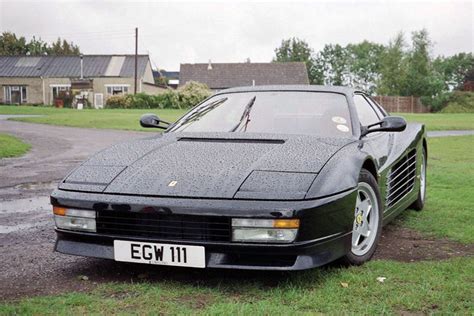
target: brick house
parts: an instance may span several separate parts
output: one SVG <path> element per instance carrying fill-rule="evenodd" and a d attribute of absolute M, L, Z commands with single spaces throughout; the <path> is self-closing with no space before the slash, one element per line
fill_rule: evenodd
<path fill-rule="evenodd" d="M 54 104 L 56 100 L 73 93 L 70 86 L 81 78 L 81 56 L 0 56 L 0 103 L 13 104 Z M 133 93 L 134 85 L 135 55 L 83 55 L 82 66 L 83 77 L 89 84 L 89 89 L 83 96 L 96 108 L 102 108 L 107 98 L 113 95 Z M 155 85 L 150 61 L 148 55 L 139 55 L 137 71 L 137 91 L 152 94 L 156 94 L 166 90 L 162 87 Z"/>

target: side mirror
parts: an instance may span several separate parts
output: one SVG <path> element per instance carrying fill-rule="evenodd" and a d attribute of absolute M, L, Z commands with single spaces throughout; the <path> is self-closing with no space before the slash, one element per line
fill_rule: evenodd
<path fill-rule="evenodd" d="M 170 125 L 170 123 L 160 120 L 158 116 L 154 114 L 145 114 L 141 116 L 140 121 L 140 125 L 145 128 L 152 128 L 150 127 L 156 128 L 165 129 L 169 126 L 164 126 L 160 125 L 160 123 L 164 123 L 165 124 Z"/>
<path fill-rule="evenodd" d="M 362 127 L 361 136 L 362 137 L 370 133 L 377 132 L 385 131 L 396 132 L 400 132 L 405 130 L 407 124 L 404 118 L 395 116 L 388 116 L 383 118 L 380 122 L 375 123 L 365 127 Z"/>

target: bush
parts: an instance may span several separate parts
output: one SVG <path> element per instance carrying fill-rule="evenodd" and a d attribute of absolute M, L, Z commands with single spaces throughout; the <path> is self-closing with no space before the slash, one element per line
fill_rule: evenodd
<path fill-rule="evenodd" d="M 421 102 L 425 105 L 430 107 L 432 112 L 436 112 L 440 111 L 443 107 L 445 107 L 451 95 L 451 92 L 443 92 L 438 95 L 433 97 L 427 96 L 422 96 L 421 98 Z"/>
<path fill-rule="evenodd" d="M 190 108 L 196 105 L 211 95 L 212 93 L 206 85 L 198 82 L 192 81 L 188 82 L 182 87 L 177 90 L 179 108 Z"/>
<path fill-rule="evenodd" d="M 123 108 L 123 109 L 132 107 L 131 106 L 131 96 L 129 95 L 124 95 L 126 96 L 120 95 L 116 95 L 118 96 L 114 96 L 108 97 L 105 106 L 105 108 Z"/>
<path fill-rule="evenodd" d="M 176 90 L 168 90 L 157 95 L 149 95 L 145 93 L 139 93 L 135 95 L 116 96 L 112 96 L 107 99 L 105 106 L 105 108 L 116 108 L 151 109 L 158 108 L 162 109 L 166 108 L 173 109 L 185 109 L 190 108 L 196 105 L 212 94 L 206 85 L 195 82 L 190 82 Z"/>
<path fill-rule="evenodd" d="M 440 111 L 443 113 L 474 113 L 474 92 L 467 92 L 455 91 L 451 96 L 448 101 L 447 105 Z"/>

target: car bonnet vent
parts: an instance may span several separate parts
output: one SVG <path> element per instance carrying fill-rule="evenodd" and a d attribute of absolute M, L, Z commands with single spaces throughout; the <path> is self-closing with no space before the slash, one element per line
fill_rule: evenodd
<path fill-rule="evenodd" d="M 387 208 L 391 207 L 412 191 L 415 183 L 416 173 L 416 150 L 414 149 L 407 154 L 398 161 L 391 169 L 387 177 L 387 190 L 386 199 L 385 203 Z"/>
<path fill-rule="evenodd" d="M 249 143 L 256 144 L 254 143 L 269 144 L 282 144 L 286 142 L 284 140 L 276 139 L 247 139 L 243 138 L 235 139 L 237 138 L 232 139 L 218 138 L 199 138 L 183 137 L 178 139 L 178 141 L 183 142 L 201 142 L 222 143 Z"/>

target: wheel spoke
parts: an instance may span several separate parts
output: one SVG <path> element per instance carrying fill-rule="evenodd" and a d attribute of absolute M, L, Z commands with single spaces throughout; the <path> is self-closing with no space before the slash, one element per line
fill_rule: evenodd
<path fill-rule="evenodd" d="M 360 234 L 365 237 L 368 237 L 370 233 L 369 226 L 369 224 L 367 220 L 364 220 L 364 221 L 361 226 L 359 230 Z"/>
<path fill-rule="evenodd" d="M 361 235 L 357 230 L 354 230 L 352 234 L 352 244 L 355 248 L 356 247 L 360 244 L 359 243 Z"/>
<path fill-rule="evenodd" d="M 359 211 L 361 210 L 365 213 L 363 214 L 367 213 L 370 206 L 370 203 L 367 198 L 366 200 L 365 200 L 361 202 L 360 201 L 359 207 Z"/>

